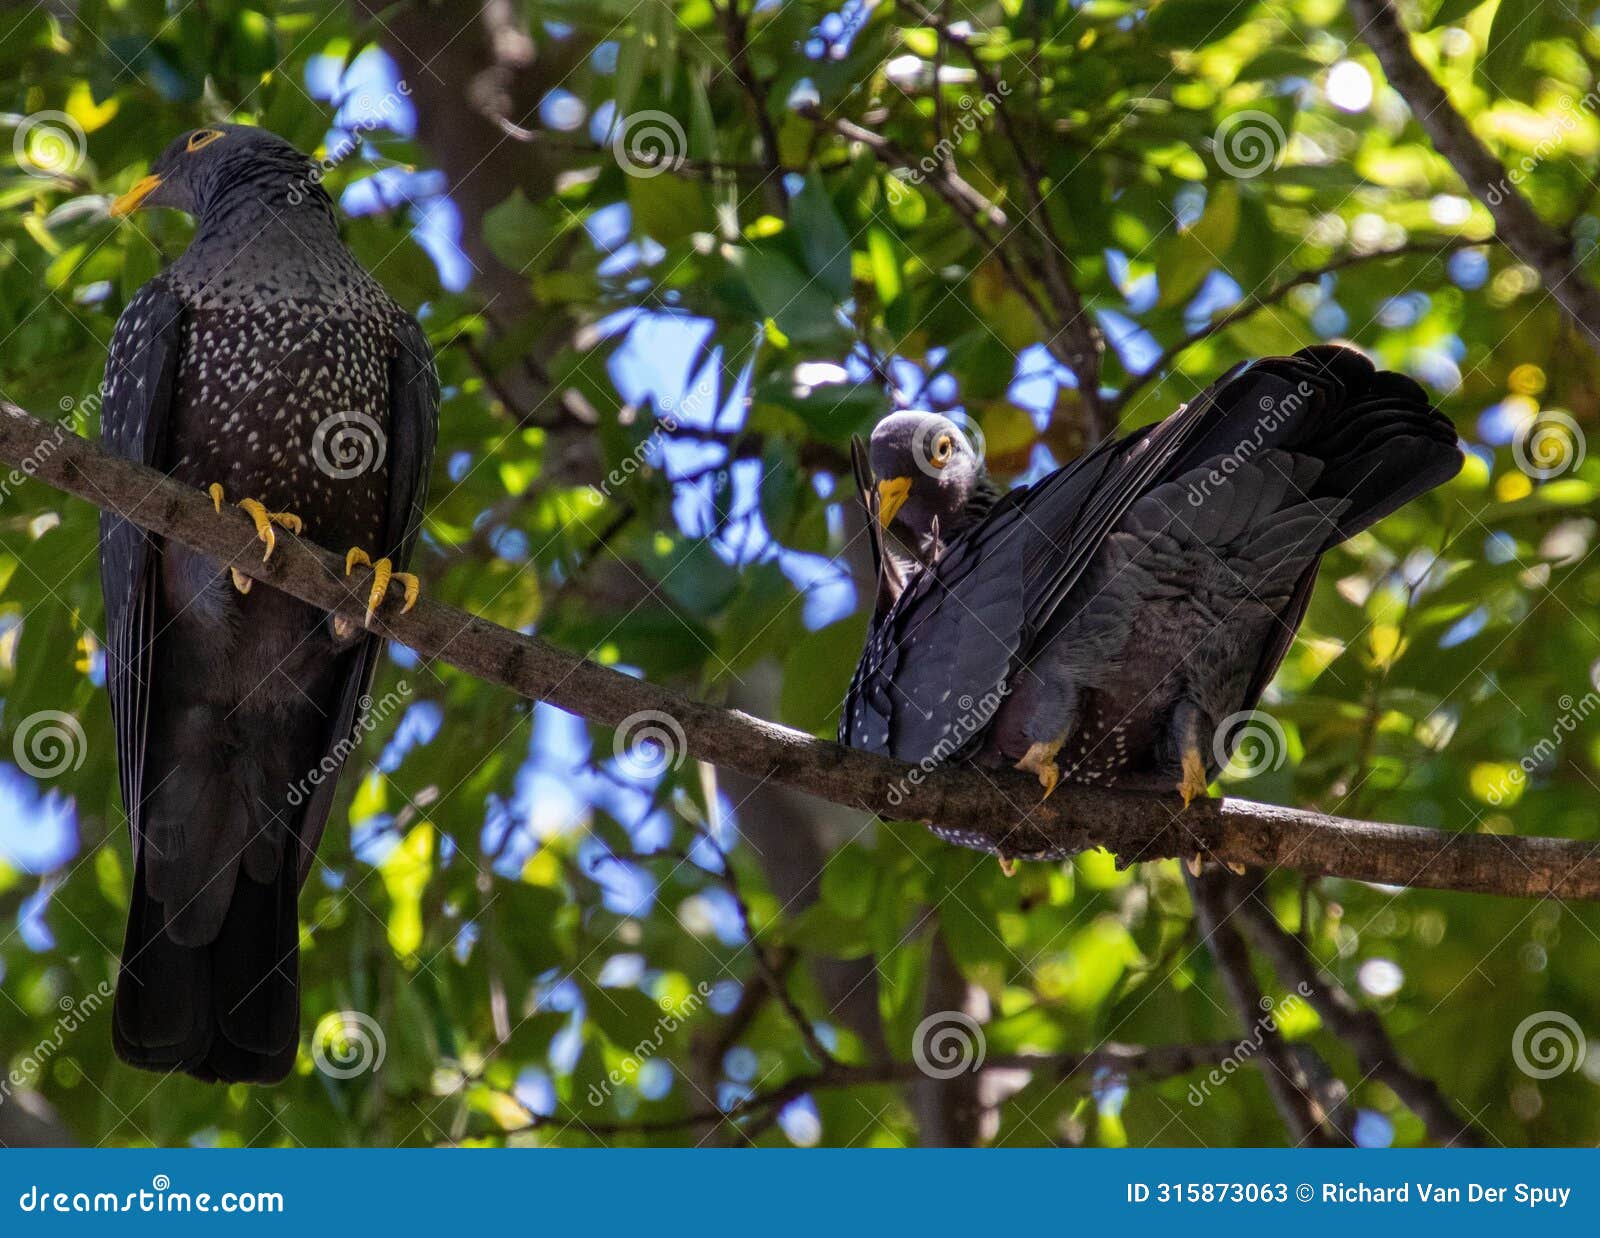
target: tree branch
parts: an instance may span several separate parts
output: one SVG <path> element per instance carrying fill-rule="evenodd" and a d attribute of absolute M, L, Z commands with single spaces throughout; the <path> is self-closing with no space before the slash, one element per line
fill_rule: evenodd
<path fill-rule="evenodd" d="M 1035 779 L 1009 769 L 917 768 L 825 741 L 742 713 L 698 702 L 426 598 L 402 616 L 394 590 L 374 626 L 419 653 L 611 728 L 642 714 L 669 716 L 690 756 L 887 818 L 938 822 L 933 831 L 948 842 L 1013 858 L 1056 859 L 1098 846 L 1115 852 L 1123 864 L 1185 855 L 1381 883 L 1514 896 L 1600 900 L 1600 843 L 1568 839 L 1499 836 L 1358 821 L 1237 799 L 1201 800 L 1182 810 L 1175 796 L 1064 785 L 1042 803 Z M 341 560 L 307 541 L 280 531 L 275 554 L 265 563 L 249 517 L 230 507 L 217 515 L 209 497 L 136 463 L 114 457 L 62 424 L 52 425 L 0 400 L 0 459 L 14 466 L 10 488 L 31 477 L 194 548 L 308 604 L 357 619 L 364 615 L 367 573 L 345 579 Z"/>
<path fill-rule="evenodd" d="M 1300 939 L 1285 931 L 1254 890 L 1244 891 L 1242 881 L 1231 879 L 1239 891 L 1237 920 L 1256 948 L 1269 960 L 1286 986 L 1304 992 L 1330 1032 L 1351 1048 L 1367 1077 L 1384 1084 L 1423 1121 L 1430 1137 L 1445 1145 L 1482 1147 L 1488 1142 L 1482 1130 L 1459 1115 L 1434 1081 L 1413 1071 L 1405 1063 L 1376 1014 L 1361 1007 L 1345 989 L 1325 973 Z"/>
<path fill-rule="evenodd" d="M 1400 93 L 1439 153 L 1450 163 L 1467 188 L 1492 214 L 1500 240 L 1522 261 L 1537 271 L 1552 296 L 1595 347 L 1600 345 L 1600 290 L 1581 273 L 1570 238 L 1544 221 L 1515 185 L 1505 166 L 1490 153 L 1411 49 L 1409 34 L 1389 0 L 1351 0 L 1350 8 L 1360 35 L 1375 53 L 1391 85 Z"/>

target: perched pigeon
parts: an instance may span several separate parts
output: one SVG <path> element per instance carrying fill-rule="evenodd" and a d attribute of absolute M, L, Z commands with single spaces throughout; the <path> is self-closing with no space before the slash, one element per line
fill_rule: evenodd
<path fill-rule="evenodd" d="M 115 1050 L 131 1065 L 214 1080 L 274 1081 L 290 1071 L 298 1047 L 298 892 L 308 873 L 382 648 L 379 637 L 221 567 L 215 561 L 108 512 L 102 519 L 100 556 L 107 625 L 107 668 L 124 802 L 130 820 L 135 876 L 113 1018 Z M 108 448 L 248 511 L 270 556 L 280 527 L 296 531 L 373 569 L 368 618 L 394 579 L 414 602 L 417 581 L 402 571 L 417 537 L 436 432 L 439 390 L 430 349 L 417 323 L 361 268 L 339 237 L 336 216 L 311 160 L 269 131 L 219 124 L 177 137 L 144 178 L 110 207 L 114 217 L 151 204 L 175 207 L 196 217 L 197 233 L 183 256 L 136 292 L 117 323 L 107 362 L 102 434 Z"/>
<path fill-rule="evenodd" d="M 874 428 L 868 460 L 856 443 L 856 470 L 869 516 L 880 587 L 876 612 L 840 717 L 840 742 L 912 762 L 1008 762 L 1037 775 L 1048 794 L 1061 778 L 1101 786 L 1172 787 L 1189 803 L 1227 762 L 1235 736 L 1218 729 L 1255 705 L 1288 649 L 1306 610 L 1321 554 L 1454 475 L 1463 462 L 1455 431 L 1410 378 L 1376 369 L 1355 349 L 1320 346 L 1238 367 L 1165 420 L 1103 445 L 1030 486 L 1003 493 L 992 483 L 967 437 L 955 423 L 932 413 L 896 413 Z M 902 553 L 884 535 L 898 534 Z"/>

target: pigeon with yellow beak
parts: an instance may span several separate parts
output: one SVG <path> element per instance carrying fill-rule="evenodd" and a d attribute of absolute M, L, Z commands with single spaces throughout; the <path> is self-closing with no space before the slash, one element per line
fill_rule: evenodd
<path fill-rule="evenodd" d="M 136 1067 L 226 1081 L 275 1081 L 291 1070 L 299 1043 L 298 899 L 362 716 L 383 640 L 361 624 L 330 616 L 108 511 L 102 518 L 100 556 L 106 619 L 106 663 L 123 797 L 132 836 L 134 883 L 114 1007 L 113 1036 L 118 1056 Z M 358 263 L 340 238 L 336 214 L 310 158 L 265 129 L 219 124 L 181 134 L 109 211 L 114 218 L 160 205 L 192 214 L 197 230 L 184 254 L 134 294 L 116 324 L 106 366 L 101 434 L 108 449 L 247 511 L 267 557 L 284 529 L 346 554 L 346 572 L 371 564 L 369 619 L 394 581 L 413 601 L 416 581 L 403 573 L 420 528 L 440 401 L 432 354 L 419 326 Z"/>
<path fill-rule="evenodd" d="M 1165 420 L 1110 441 L 1029 486 L 1001 493 L 966 436 L 951 420 L 931 413 L 895 413 L 879 423 L 856 470 L 870 522 L 879 601 L 840 719 L 840 742 L 911 762 L 1009 764 L 1037 775 L 1047 795 L 1062 778 L 1099 786 L 1178 789 L 1187 805 L 1229 760 L 1243 712 L 1253 709 L 1291 644 L 1308 604 L 1322 554 L 1458 472 L 1462 459 L 1453 428 L 1409 377 L 1379 371 L 1353 348 L 1320 346 L 1238 367 Z M 892 530 L 907 551 L 899 557 L 886 537 Z"/>

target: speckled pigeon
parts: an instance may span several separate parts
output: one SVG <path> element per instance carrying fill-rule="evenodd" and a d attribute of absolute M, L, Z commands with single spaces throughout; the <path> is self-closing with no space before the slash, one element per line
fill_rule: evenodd
<path fill-rule="evenodd" d="M 1457 473 L 1463 459 L 1452 427 L 1410 378 L 1380 370 L 1350 347 L 1319 346 L 1237 367 L 1165 420 L 1105 444 L 1029 486 L 1001 493 L 958 425 L 933 413 L 891 414 L 874 429 L 868 461 L 855 454 L 879 571 L 879 597 L 867 644 L 840 714 L 840 742 L 912 762 L 1010 763 L 1038 775 L 1047 795 L 1061 778 L 1103 786 L 1177 788 L 1188 804 L 1228 760 L 1241 712 L 1253 709 L 1292 642 L 1311 594 L 1321 554 Z M 899 534 L 906 552 L 897 555 L 887 531 Z"/>
<path fill-rule="evenodd" d="M 107 673 L 135 875 L 114 1011 L 115 1050 L 130 1065 L 213 1080 L 276 1081 L 290 1071 L 298 1046 L 298 898 L 331 806 L 338 773 L 362 714 L 382 642 L 361 625 L 330 616 L 108 512 L 100 526 Z M 420 524 L 437 424 L 439 389 L 429 346 L 418 324 L 360 266 L 339 238 L 335 212 L 310 159 L 269 131 L 218 124 L 179 136 L 110 211 L 113 216 L 159 204 L 194 215 L 197 233 L 181 258 L 137 291 L 117 322 L 106 367 L 102 433 L 107 448 L 209 492 L 219 511 L 225 497 L 250 513 L 268 557 L 281 527 L 347 553 L 346 575 L 361 563 L 373 567 L 368 622 L 394 579 L 414 603 L 416 579 L 404 573 Z"/>

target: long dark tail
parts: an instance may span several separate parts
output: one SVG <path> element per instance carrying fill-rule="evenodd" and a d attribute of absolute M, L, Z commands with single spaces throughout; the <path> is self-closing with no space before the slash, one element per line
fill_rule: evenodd
<path fill-rule="evenodd" d="M 180 1070 L 207 1081 L 277 1082 L 290 1071 L 297 1053 L 299 1014 L 298 932 L 298 863 L 292 807 L 283 803 L 287 785 L 282 770 L 261 768 L 276 761 L 268 740 L 243 745 L 209 709 L 199 708 L 152 720 L 154 751 L 166 758 L 150 767 L 157 781 L 144 802 L 135 847 L 135 878 L 114 1008 L 114 1043 L 118 1056 L 130 1065 L 156 1071 Z"/>
<path fill-rule="evenodd" d="M 297 1054 L 299 1013 L 297 895 L 293 866 L 284 863 L 276 880 L 262 885 L 241 872 L 216 939 L 201 945 L 181 945 L 167 932 L 165 907 L 149 894 L 142 863 L 135 882 L 114 1007 L 113 1040 L 118 1057 L 131 1066 L 161 1072 L 179 1070 L 206 1081 L 274 1083 L 288 1075 Z"/>

